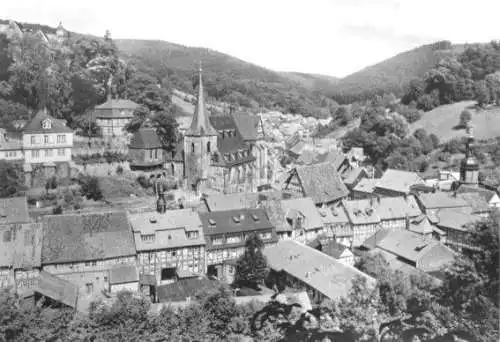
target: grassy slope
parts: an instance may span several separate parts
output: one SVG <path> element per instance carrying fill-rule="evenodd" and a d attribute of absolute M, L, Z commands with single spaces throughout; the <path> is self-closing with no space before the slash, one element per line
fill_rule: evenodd
<path fill-rule="evenodd" d="M 433 49 L 432 45 L 425 45 L 415 49 L 403 52 L 379 63 L 368 67 L 345 77 L 340 80 L 334 90 L 334 93 L 342 93 L 361 94 L 368 91 L 378 90 L 391 91 L 399 95 L 411 79 L 422 76 L 440 60 L 444 57 L 463 51 L 464 45 L 453 45 L 451 50 L 437 50 Z"/>
<path fill-rule="evenodd" d="M 434 133 L 439 137 L 441 141 L 446 141 L 456 137 L 465 136 L 464 130 L 454 130 L 453 127 L 457 125 L 459 121 L 459 115 L 464 109 L 474 104 L 474 101 L 465 101 L 453 104 L 441 106 L 424 114 L 423 118 L 411 125 L 411 130 L 413 131 L 419 128 L 424 128 L 430 133 Z M 500 136 L 500 108 L 489 109 L 476 112 L 470 109 L 472 113 L 472 118 L 473 132 L 476 139 L 486 139 Z"/>

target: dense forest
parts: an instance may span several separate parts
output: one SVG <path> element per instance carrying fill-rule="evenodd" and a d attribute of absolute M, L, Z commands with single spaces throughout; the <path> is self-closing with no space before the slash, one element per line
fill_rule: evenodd
<path fill-rule="evenodd" d="M 459 258 L 443 272 L 443 280 L 441 284 L 424 273 L 409 274 L 392 270 L 380 254 L 369 254 L 362 257 L 356 266 L 377 279 L 376 289 L 369 287 L 362 279 L 355 280 L 349 297 L 334 301 L 327 301 L 305 313 L 293 300 L 293 293 L 288 292 L 293 302 L 286 304 L 276 299 L 265 305 L 255 302 L 243 305 L 237 305 L 230 290 L 224 286 L 214 289 L 201 289 L 190 304 L 177 309 L 167 306 L 157 314 L 150 314 L 151 303 L 146 298 L 122 291 L 112 304 L 100 300 L 91 304 L 88 314 L 76 314 L 71 310 L 48 305 L 42 302 L 34 308 L 5 292 L 0 292 L 0 341 L 225 341 L 364 341 L 368 342 L 425 341 L 470 341 L 489 342 L 499 340 L 498 273 L 499 233 L 497 216 L 493 216 L 472 226 L 470 241 L 478 247 L 477 251 Z"/>

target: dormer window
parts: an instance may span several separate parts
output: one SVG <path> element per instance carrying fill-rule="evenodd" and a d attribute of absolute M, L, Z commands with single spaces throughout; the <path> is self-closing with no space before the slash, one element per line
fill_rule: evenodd
<path fill-rule="evenodd" d="M 42 128 L 45 129 L 51 129 L 52 123 L 50 119 L 46 119 L 42 121 Z"/>

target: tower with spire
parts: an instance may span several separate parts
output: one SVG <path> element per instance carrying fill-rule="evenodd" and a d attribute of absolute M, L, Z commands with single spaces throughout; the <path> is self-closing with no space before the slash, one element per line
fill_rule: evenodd
<path fill-rule="evenodd" d="M 197 191 L 204 186 L 208 179 L 210 170 L 211 156 L 217 147 L 217 140 L 218 134 L 211 124 L 209 118 L 209 113 L 205 107 L 201 62 L 200 61 L 199 72 L 199 77 L 197 101 L 191 124 L 185 134 L 184 139 L 185 174 L 188 188 Z"/>
<path fill-rule="evenodd" d="M 474 137 L 472 133 L 472 128 L 469 127 L 467 130 L 466 151 L 465 158 L 462 160 L 460 168 L 460 183 L 470 185 L 478 185 L 479 165 L 478 160 L 474 156 L 472 150 L 472 145 L 474 141 Z"/>

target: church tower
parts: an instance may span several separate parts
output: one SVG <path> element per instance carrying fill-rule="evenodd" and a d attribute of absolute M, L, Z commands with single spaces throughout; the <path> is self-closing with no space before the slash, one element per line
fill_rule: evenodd
<path fill-rule="evenodd" d="M 472 149 L 472 144 L 474 139 L 471 128 L 468 128 L 468 133 L 466 145 L 466 157 L 462 160 L 460 168 L 460 183 L 470 185 L 478 185 L 479 165 L 477 159 L 473 156 Z"/>
<path fill-rule="evenodd" d="M 208 179 L 212 153 L 217 149 L 217 138 L 218 134 L 209 121 L 208 112 L 205 107 L 201 65 L 200 63 L 199 75 L 198 94 L 197 101 L 192 121 L 190 126 L 186 132 L 184 138 L 184 142 L 185 172 L 188 189 L 197 191 L 205 187 Z"/>

